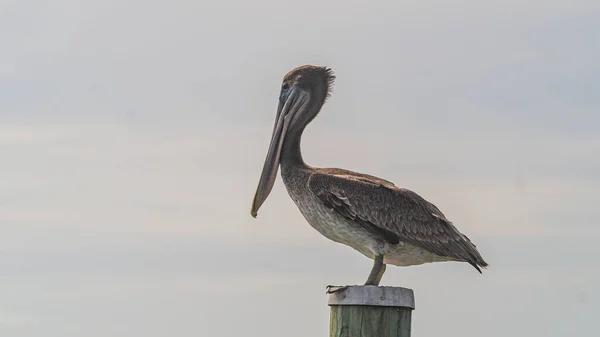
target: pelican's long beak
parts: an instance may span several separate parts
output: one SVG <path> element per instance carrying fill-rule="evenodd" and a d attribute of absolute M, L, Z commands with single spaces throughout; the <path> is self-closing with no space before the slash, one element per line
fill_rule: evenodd
<path fill-rule="evenodd" d="M 277 112 L 275 124 L 269 148 L 256 192 L 254 198 L 251 210 L 251 215 L 256 218 L 258 210 L 266 199 L 271 191 L 275 181 L 279 166 L 281 153 L 287 131 L 308 104 L 310 96 L 308 92 L 296 87 L 290 87 L 287 100 L 280 102 Z"/>

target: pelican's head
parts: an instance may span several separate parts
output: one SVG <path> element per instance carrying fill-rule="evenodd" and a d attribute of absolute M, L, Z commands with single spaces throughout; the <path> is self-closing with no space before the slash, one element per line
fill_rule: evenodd
<path fill-rule="evenodd" d="M 294 69 L 285 75 L 282 83 L 275 123 L 269 148 L 252 206 L 251 213 L 253 217 L 257 217 L 257 211 L 268 196 L 274 184 L 279 166 L 281 152 L 287 133 L 302 131 L 307 124 L 314 119 L 330 94 L 335 77 L 330 68 L 309 65 L 305 65 Z"/>

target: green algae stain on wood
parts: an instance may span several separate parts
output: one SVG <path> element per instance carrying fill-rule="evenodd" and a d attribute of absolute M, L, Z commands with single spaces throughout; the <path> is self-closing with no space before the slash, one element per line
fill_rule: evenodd
<path fill-rule="evenodd" d="M 330 317 L 330 337 L 410 337 L 411 329 L 411 321 L 412 309 L 407 308 L 368 306 L 357 306 L 332 306 Z"/>

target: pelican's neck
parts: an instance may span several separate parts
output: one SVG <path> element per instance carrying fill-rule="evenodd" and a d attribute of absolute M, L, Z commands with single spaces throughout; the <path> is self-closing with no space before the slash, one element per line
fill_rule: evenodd
<path fill-rule="evenodd" d="M 312 101 L 313 103 L 308 109 L 309 111 L 300 115 L 300 118 L 295 123 L 291 125 L 285 137 L 281 155 L 281 162 L 282 168 L 287 167 L 307 167 L 303 160 L 300 146 L 302 135 L 306 127 L 318 113 L 322 107 L 325 101 L 325 94 L 323 94 L 314 96 Z"/>
<path fill-rule="evenodd" d="M 300 146 L 302 134 L 304 130 L 304 127 L 296 129 L 291 129 L 285 137 L 284 143 L 282 148 L 281 159 L 281 163 L 282 167 L 287 166 L 306 166 L 303 160 Z"/>

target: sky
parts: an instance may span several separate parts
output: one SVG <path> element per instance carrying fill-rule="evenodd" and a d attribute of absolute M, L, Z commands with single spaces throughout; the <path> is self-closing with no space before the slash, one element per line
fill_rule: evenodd
<path fill-rule="evenodd" d="M 415 191 L 438 206 L 458 228 L 472 239 L 490 266 L 482 276 L 464 262 L 388 268 L 381 284 L 414 289 L 413 337 L 447 334 L 454 336 L 597 336 L 600 307 L 600 244 L 600 197 L 600 80 L 600 3 L 596 1 L 323 1 L 228 1 L 0 0 L 0 334 L 7 337 L 206 336 L 327 336 L 329 319 L 325 286 L 329 284 L 359 284 L 367 278 L 372 262 L 350 248 L 328 241 L 306 223 L 279 179 L 256 219 L 250 217 L 250 207 L 268 145 L 282 78 L 290 69 L 303 64 L 329 65 L 337 75 L 333 95 L 303 136 L 303 155 L 309 164 L 320 167 L 340 167 L 382 177 Z"/>

